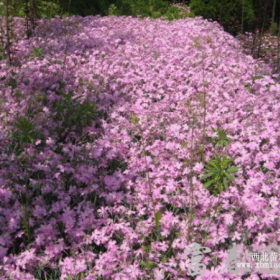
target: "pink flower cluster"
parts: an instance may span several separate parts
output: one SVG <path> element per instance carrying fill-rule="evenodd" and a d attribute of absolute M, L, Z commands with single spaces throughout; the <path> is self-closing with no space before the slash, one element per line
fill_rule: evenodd
<path fill-rule="evenodd" d="M 190 279 L 184 252 L 188 245 L 191 176 L 194 190 L 194 216 L 190 233 L 191 241 L 203 244 L 213 251 L 202 260 L 207 267 L 206 274 L 198 279 L 242 279 L 223 270 L 227 257 L 226 252 L 234 242 L 252 245 L 280 243 L 279 213 L 280 181 L 279 175 L 280 161 L 280 86 L 270 76 L 272 70 L 259 64 L 250 56 L 244 54 L 238 41 L 223 31 L 218 24 L 198 18 L 189 18 L 172 22 L 128 17 L 71 17 L 62 19 L 58 18 L 40 22 L 34 37 L 29 40 L 19 39 L 14 45 L 14 65 L 8 70 L 4 60 L 0 62 L 0 242 L 0 279 L 87 279 L 131 280 L 136 279 Z M 233 183 L 218 197 L 212 196 L 199 180 L 203 173 L 204 164 L 198 155 L 203 139 L 203 122 L 206 118 L 206 161 L 216 153 L 216 149 L 208 138 L 216 136 L 211 127 L 224 129 L 232 140 L 226 151 L 240 168 Z M 86 104 L 95 104 L 96 110 L 94 118 L 84 122 Z M 26 133 L 15 125 L 16 120 L 26 120 L 33 125 Z M 161 211 L 160 226 L 156 226 L 155 213 Z M 205 94 L 206 111 L 200 99 Z M 246 279 L 260 279 L 255 273 Z"/>

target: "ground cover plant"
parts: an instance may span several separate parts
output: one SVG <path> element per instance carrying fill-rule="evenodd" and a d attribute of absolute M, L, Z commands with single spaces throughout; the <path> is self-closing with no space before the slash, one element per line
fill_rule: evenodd
<path fill-rule="evenodd" d="M 234 243 L 252 245 L 279 243 L 280 151 L 280 85 L 271 77 L 272 69 L 244 53 L 240 43 L 216 23 L 197 18 L 188 18 L 170 22 L 145 18 L 88 16 L 40 20 L 32 37 L 28 40 L 19 35 L 24 33 L 24 21 L 15 18 L 11 26 L 13 34 L 11 46 L 11 67 L 7 66 L 7 58 L 3 55 L 0 67 L 0 279 L 22 280 L 47 279 L 103 279 L 124 280 L 139 279 L 174 280 L 193 279 L 188 272 L 189 259 L 185 257 L 184 250 L 194 241 L 213 250 L 202 259 L 207 268 L 205 275 L 195 279 L 242 279 L 224 270 L 227 257 L 226 252 Z M 271 275 L 243 275 L 243 279 L 273 279 Z"/>

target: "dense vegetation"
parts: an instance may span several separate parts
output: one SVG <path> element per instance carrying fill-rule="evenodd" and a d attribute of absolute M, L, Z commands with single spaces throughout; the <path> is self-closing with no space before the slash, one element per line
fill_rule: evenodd
<path fill-rule="evenodd" d="M 206 18 L 216 20 L 225 27 L 226 30 L 235 34 L 245 31 L 251 31 L 257 28 L 261 28 L 264 23 L 266 29 L 274 23 L 278 23 L 280 16 L 280 0 L 199 0 L 183 1 L 161 0 L 69 0 L 51 0 L 53 1 L 31 0 L 22 1 L 14 0 L 8 0 L 10 8 L 12 6 L 12 13 L 17 16 L 24 16 L 34 12 L 37 16 L 52 17 L 57 14 L 64 15 L 93 15 L 97 14 L 104 15 L 114 14 L 117 15 L 148 16 L 154 18 L 160 17 L 165 15 L 169 15 L 170 19 L 174 18 L 178 18 L 178 14 L 179 10 L 174 3 L 179 3 L 182 5 L 190 5 L 194 15 L 200 15 Z"/>
<path fill-rule="evenodd" d="M 280 76 L 280 36 L 277 10 L 279 2 L 253 1 L 191 1 L 190 6 L 160 0 L 148 1 L 50 1 L 32 0 L 24 2 L 4 1 L 1 6 L 0 45 L 0 280 L 192 280 L 189 270 L 190 256 L 184 252 L 194 241 L 212 249 L 202 260 L 206 267 L 205 275 L 195 278 L 199 280 L 246 279 L 277 279 L 279 275 L 274 276 L 254 271 L 236 276 L 226 269 L 227 251 L 236 243 L 255 248 L 259 245 L 279 244 L 280 224 L 280 176 L 280 122 Z M 242 31 L 236 38 L 224 30 L 237 34 Z M 253 21 L 259 11 L 258 23 Z M 247 29 L 255 32 L 244 33 Z"/>

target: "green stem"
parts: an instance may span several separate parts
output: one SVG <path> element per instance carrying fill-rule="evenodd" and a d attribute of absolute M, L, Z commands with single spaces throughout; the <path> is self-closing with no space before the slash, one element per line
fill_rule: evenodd
<path fill-rule="evenodd" d="M 207 105 L 206 95 L 205 80 L 205 57 L 203 57 L 203 138 L 202 143 L 203 147 L 202 156 L 202 162 L 206 161 L 205 160 L 205 154 L 206 136 L 206 123 Z"/>
<path fill-rule="evenodd" d="M 190 172 L 190 209 L 188 223 L 188 233 L 187 238 L 188 244 L 191 240 L 191 232 L 192 224 L 194 216 L 194 195 L 193 176 L 193 170 L 194 152 L 194 148 L 193 146 L 194 142 L 193 137 L 194 139 L 194 119 L 192 123 L 191 138 L 191 150 L 190 167 L 191 171 Z"/>

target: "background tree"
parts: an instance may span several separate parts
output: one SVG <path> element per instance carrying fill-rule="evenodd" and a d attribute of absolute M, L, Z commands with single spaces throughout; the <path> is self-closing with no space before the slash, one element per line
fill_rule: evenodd
<path fill-rule="evenodd" d="M 206 18 L 215 20 L 222 24 L 226 30 L 234 34 L 238 34 L 242 29 L 247 30 L 251 28 L 252 24 L 255 14 L 254 8 L 252 0 L 211 0 L 207 1 L 203 0 L 191 0 L 190 5 L 192 10 L 196 15 L 200 15 Z"/>
<path fill-rule="evenodd" d="M 10 40 L 10 32 L 9 15 L 9 0 L 6 0 L 5 3 L 5 14 L 6 30 L 6 47 L 7 59 L 7 63 L 10 68 L 11 62 L 11 57 Z"/>
<path fill-rule="evenodd" d="M 273 1 L 272 16 L 272 26 L 275 22 L 275 18 L 276 6 L 276 2 L 278 1 L 274 0 Z"/>

